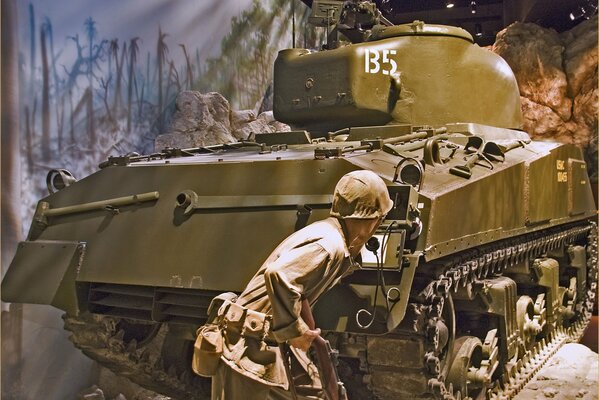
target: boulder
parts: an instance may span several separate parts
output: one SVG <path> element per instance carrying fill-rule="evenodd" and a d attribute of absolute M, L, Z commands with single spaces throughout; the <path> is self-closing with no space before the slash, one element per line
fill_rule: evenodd
<path fill-rule="evenodd" d="M 231 113 L 231 123 L 233 131 L 233 135 L 240 140 L 246 140 L 252 136 L 252 134 L 259 133 L 270 132 L 268 125 L 261 120 L 258 120 L 255 114 L 252 110 L 247 110 L 237 111 L 233 110 Z"/>
<path fill-rule="evenodd" d="M 221 143 L 228 143 L 238 141 L 231 133 L 230 114 L 230 107 L 228 102 L 220 93 L 212 92 L 204 94 L 196 91 L 183 91 L 178 96 L 176 102 L 176 110 L 173 116 L 172 121 L 167 133 L 157 136 L 154 147 L 158 150 L 168 147 L 188 148 Z"/>
<path fill-rule="evenodd" d="M 167 133 L 158 136 L 155 141 L 155 148 L 158 152 L 166 147 L 187 148 L 234 142 L 250 139 L 255 133 L 268 133 L 290 131 L 290 127 L 280 122 L 275 121 L 271 111 L 262 113 L 258 116 L 251 110 L 231 110 L 228 102 L 220 93 L 213 92 L 205 94 L 195 91 L 183 91 L 178 96 L 176 102 L 176 110 L 172 117 L 172 121 Z"/>
<path fill-rule="evenodd" d="M 597 15 L 593 18 L 576 26 L 572 30 L 562 33 L 560 37 L 565 45 L 564 64 L 568 82 L 568 93 L 570 97 L 575 97 L 582 92 L 587 92 L 591 89 L 597 89 L 597 76 L 598 54 L 597 50 L 598 40 L 598 34 Z"/>
<path fill-rule="evenodd" d="M 257 133 L 270 133 L 275 132 L 275 129 L 268 124 L 262 120 L 257 119 L 246 124 L 242 127 L 233 133 L 235 136 L 243 140 L 251 138 Z"/>
<path fill-rule="evenodd" d="M 246 125 L 256 120 L 257 119 L 256 115 L 253 110 L 242 110 L 240 111 L 236 110 L 232 110 L 231 113 L 231 118 L 230 118 L 232 130 L 235 131 L 242 129 Z"/>
<path fill-rule="evenodd" d="M 107 399 L 116 400 L 171 400 L 171 397 L 165 396 L 144 388 L 134 383 L 126 377 L 117 375 L 112 371 L 104 367 L 100 367 L 99 380 L 98 385 L 102 390 L 95 386 L 89 391 L 96 390 L 102 392 Z M 103 400 L 104 398 L 98 398 L 98 400 Z"/>
<path fill-rule="evenodd" d="M 95 385 L 91 387 L 80 392 L 78 398 L 80 400 L 105 400 L 104 392 L 97 386 Z"/>
<path fill-rule="evenodd" d="M 521 104 L 524 121 L 524 130 L 530 133 L 537 139 L 547 139 L 547 140 L 560 138 L 565 139 L 568 143 L 571 134 L 557 113 L 548 106 L 534 102 L 526 97 L 521 96 Z"/>
<path fill-rule="evenodd" d="M 514 23 L 499 33 L 492 50 L 503 57 L 514 71 L 519 86 L 522 104 L 523 120 L 523 127 L 533 138 L 540 139 L 555 140 L 565 143 L 574 143 L 584 148 L 586 158 L 589 163 L 589 174 L 594 183 L 597 179 L 597 163 L 591 161 L 596 160 L 599 97 L 598 80 L 598 20 L 596 15 L 568 31 L 559 34 L 550 29 L 546 29 L 530 23 Z"/>
<path fill-rule="evenodd" d="M 275 120 L 272 111 L 263 112 L 256 117 L 254 112 L 251 110 L 235 111 L 234 109 L 231 113 L 231 123 L 233 131 L 233 135 L 240 140 L 245 140 L 250 138 L 257 133 L 269 133 L 290 131 L 290 126 Z"/>
<path fill-rule="evenodd" d="M 563 68 L 563 56 L 565 48 L 557 32 L 551 29 L 546 29 L 531 23 L 521 23 L 517 22 L 502 30 L 498 35 L 492 50 L 504 58 L 515 73 L 521 95 L 538 104 L 546 106 L 553 110 L 562 120 L 567 121 L 571 116 L 572 99 L 567 96 L 568 83 Z"/>

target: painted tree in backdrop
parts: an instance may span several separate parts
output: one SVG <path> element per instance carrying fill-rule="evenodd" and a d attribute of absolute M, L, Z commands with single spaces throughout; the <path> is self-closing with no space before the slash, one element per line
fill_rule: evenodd
<path fill-rule="evenodd" d="M 135 82 L 135 68 L 137 60 L 137 56 L 139 51 L 139 44 L 138 46 L 139 37 L 136 37 L 130 40 L 129 51 L 129 63 L 127 95 L 127 132 L 131 132 L 132 113 L 132 109 L 133 89 Z"/>
<path fill-rule="evenodd" d="M 121 51 L 120 60 L 119 57 L 119 48 L 118 39 L 113 39 L 110 43 L 110 51 L 115 61 L 115 82 L 113 106 L 113 113 L 117 114 L 120 109 L 122 102 L 122 84 L 123 68 L 127 51 L 127 47 L 126 43 L 123 43 L 123 47 Z"/>
<path fill-rule="evenodd" d="M 298 21 L 296 25 L 302 26 L 308 15 L 306 6 L 302 4 L 297 0 L 272 0 L 266 3 L 254 0 L 251 7 L 239 16 L 232 19 L 230 33 L 221 41 L 221 53 L 219 57 L 207 60 L 205 69 L 194 86 L 201 91 L 217 91 L 224 95 L 231 103 L 234 108 L 243 109 L 258 109 L 262 98 L 272 79 L 272 66 L 279 49 L 291 47 L 291 16 L 293 11 Z"/>
<path fill-rule="evenodd" d="M 166 61 L 168 53 L 168 47 L 165 41 L 167 34 L 162 32 L 161 27 L 159 29 L 156 52 L 157 61 L 158 95 L 158 100 L 157 111 L 158 109 L 157 128 L 159 133 L 163 132 L 164 126 L 164 117 L 162 111 L 164 107 L 163 88 L 163 67 Z"/>
<path fill-rule="evenodd" d="M 186 62 L 186 80 L 185 85 L 187 89 L 191 88 L 193 84 L 193 70 L 189 56 L 185 45 L 183 44 L 179 44 L 179 45 L 182 49 Z"/>
<path fill-rule="evenodd" d="M 93 71 L 94 61 L 94 40 L 97 34 L 96 25 L 95 21 L 89 16 L 84 23 L 85 30 L 88 41 L 88 65 L 87 69 L 88 83 L 88 97 L 87 112 L 88 132 L 89 142 L 91 147 L 95 146 L 96 141 L 94 108 L 93 83 L 93 79 L 94 75 Z"/>
<path fill-rule="evenodd" d="M 50 138 L 50 89 L 49 64 L 47 50 L 46 38 L 47 28 L 45 24 L 42 24 L 40 31 L 41 57 L 42 65 L 42 137 L 41 141 L 42 159 L 46 164 L 51 160 Z"/>
<path fill-rule="evenodd" d="M 34 209 L 36 200 L 45 194 L 44 178 L 49 166 L 64 166 L 82 177 L 96 170 L 98 163 L 110 155 L 124 154 L 133 151 L 148 153 L 153 151 L 153 140 L 156 135 L 164 132 L 178 92 L 191 88 L 204 91 L 219 91 L 229 98 L 233 107 L 263 109 L 262 98 L 272 79 L 272 64 L 279 48 L 290 47 L 290 12 L 294 1 L 297 19 L 304 18 L 299 11 L 304 7 L 298 0 L 271 0 L 264 2 L 255 1 L 252 6 L 231 21 L 231 33 L 221 41 L 222 56 L 211 60 L 202 60 L 198 47 L 192 48 L 189 44 L 178 43 L 181 53 L 169 55 L 170 36 L 158 26 L 154 48 L 146 53 L 142 67 L 139 57 L 141 38 L 132 35 L 133 39 L 112 38 L 108 41 L 102 37 L 100 25 L 91 17 L 84 18 L 78 30 L 68 37 L 63 47 L 54 48 L 54 31 L 50 18 L 37 19 L 33 4 L 26 8 L 23 20 L 29 27 L 31 37 L 27 39 L 27 57 L 22 57 L 20 84 L 27 96 L 21 107 L 26 179 L 27 207 Z"/>

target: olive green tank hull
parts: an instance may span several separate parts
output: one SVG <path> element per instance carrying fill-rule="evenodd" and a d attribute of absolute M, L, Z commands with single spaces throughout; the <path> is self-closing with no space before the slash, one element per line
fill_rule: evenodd
<path fill-rule="evenodd" d="M 96 283 L 220 291 L 240 291 L 275 246 L 298 227 L 327 216 L 335 184 L 342 175 L 354 169 L 372 169 L 390 183 L 400 158 L 385 151 L 360 151 L 342 158 L 314 159 L 312 145 L 262 155 L 257 150 L 236 150 L 219 156 L 197 155 L 194 159 L 160 160 L 106 168 L 41 201 L 27 242 L 22 243 L 3 285 L 2 296 L 7 301 L 36 302 L 55 305 L 73 313 L 89 299 L 76 291 L 88 289 L 85 284 Z M 469 180 L 449 173 L 450 169 L 464 163 L 462 156 L 455 156 L 445 164 L 427 166 L 422 185 L 417 196 L 398 198 L 396 206 L 405 214 L 409 206 L 418 210 L 423 231 L 413 243 L 414 250 L 428 261 L 491 242 L 589 217 L 594 213 L 593 201 L 579 148 L 549 143 L 533 143 L 510 152 L 506 161 L 493 163 L 492 169 L 476 166 Z M 196 197 L 190 206 L 179 204 L 186 192 Z M 391 266 L 399 263 L 393 254 L 385 262 Z M 40 270 L 48 278 L 39 280 Z"/>

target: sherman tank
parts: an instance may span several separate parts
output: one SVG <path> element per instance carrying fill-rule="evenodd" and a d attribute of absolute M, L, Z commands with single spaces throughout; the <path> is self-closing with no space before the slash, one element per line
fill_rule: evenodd
<path fill-rule="evenodd" d="M 153 154 L 110 157 L 97 172 L 77 182 L 67 170 L 52 170 L 48 176 L 49 196 L 39 200 L 27 239 L 21 242 L 2 284 L 2 301 L 52 305 L 65 311 L 64 322 L 74 344 L 88 356 L 144 386 L 179 399 L 208 398 L 207 380 L 191 375 L 190 362 L 195 330 L 207 320 L 210 300 L 221 292 L 240 292 L 270 252 L 286 235 L 329 214 L 334 186 L 341 176 L 355 169 L 371 169 L 386 181 L 394 206 L 375 236 L 380 242 L 362 253 L 362 269 L 345 279 L 319 300 L 314 311 L 317 324 L 339 353 L 339 369 L 352 399 L 472 399 L 513 397 L 562 344 L 579 339 L 590 319 L 597 285 L 597 214 L 581 149 L 571 145 L 533 140 L 522 129 L 519 93 L 513 73 L 502 58 L 476 45 L 471 35 L 460 28 L 421 23 L 391 26 L 371 2 L 314 1 L 310 21 L 328 30 L 327 44 L 320 52 L 296 48 L 280 51 L 274 67 L 274 116 L 294 127 L 290 132 L 256 134 L 253 141 L 183 149 L 167 148 Z"/>

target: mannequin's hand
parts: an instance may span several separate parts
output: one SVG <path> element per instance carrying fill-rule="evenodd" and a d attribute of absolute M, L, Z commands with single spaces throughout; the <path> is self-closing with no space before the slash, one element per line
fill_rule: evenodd
<path fill-rule="evenodd" d="M 321 331 L 318 327 L 317 329 L 313 330 L 308 330 L 301 336 L 288 340 L 289 345 L 307 352 L 313 341 L 320 335 Z"/>

